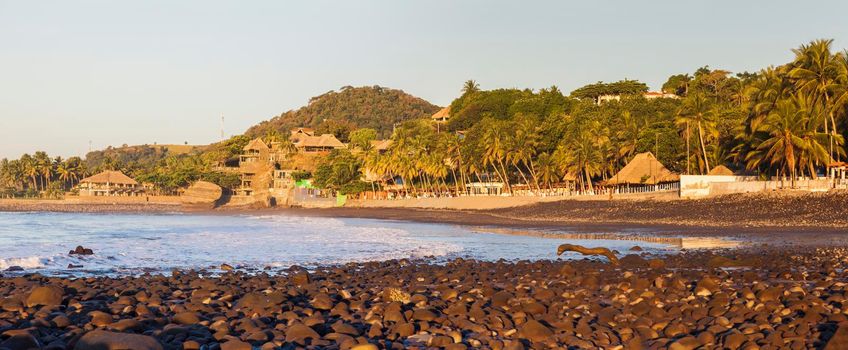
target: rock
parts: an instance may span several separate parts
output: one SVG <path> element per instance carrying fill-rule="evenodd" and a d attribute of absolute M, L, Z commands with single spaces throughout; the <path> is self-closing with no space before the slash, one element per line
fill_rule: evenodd
<path fill-rule="evenodd" d="M 643 251 L 643 248 L 637 245 L 635 246 L 633 246 L 628 250 L 633 251 Z"/>
<path fill-rule="evenodd" d="M 121 333 L 99 330 L 93 330 L 83 335 L 77 342 L 74 349 L 79 350 L 125 350 L 129 349 L 136 350 L 163 350 L 163 347 L 159 344 L 155 338 L 144 335 Z"/>
<path fill-rule="evenodd" d="M 359 344 L 354 346 L 349 349 L 351 350 L 376 350 L 380 349 L 375 345 L 373 344 L 368 343 L 370 344 Z"/>
<path fill-rule="evenodd" d="M 831 337 L 823 348 L 823 350 L 848 350 L 848 324 L 841 324 L 837 329 Z"/>
<path fill-rule="evenodd" d="M 382 299 L 387 302 L 400 302 L 405 304 L 411 302 L 411 295 L 408 293 L 396 288 L 389 287 L 384 289 L 382 293 Z"/>
<path fill-rule="evenodd" d="M 292 282 L 293 283 L 298 286 L 302 286 L 310 283 L 311 281 L 311 277 L 309 273 L 305 270 L 300 270 L 291 275 L 290 278 Z"/>
<path fill-rule="evenodd" d="M 53 285 L 49 285 L 47 286 L 35 287 L 27 298 L 25 303 L 27 307 L 42 306 L 48 306 L 61 305 L 63 300 L 64 292 L 63 288 Z"/>
<path fill-rule="evenodd" d="M 69 251 L 69 255 L 92 255 L 94 254 L 93 250 L 88 248 L 84 248 L 83 246 L 78 246 L 73 250 Z"/>
<path fill-rule="evenodd" d="M 93 311 L 88 314 L 91 318 L 90 324 L 95 325 L 93 326 L 100 327 L 105 326 L 113 323 L 113 319 L 111 315 L 101 311 Z"/>
<path fill-rule="evenodd" d="M 201 320 L 197 314 L 193 312 L 182 312 L 177 314 L 172 317 L 172 322 L 177 324 L 184 325 L 191 325 L 199 323 Z"/>
<path fill-rule="evenodd" d="M 553 331 L 546 326 L 535 320 L 530 320 L 522 324 L 519 328 L 519 333 L 520 337 L 536 342 L 543 341 L 554 335 Z"/>
<path fill-rule="evenodd" d="M 228 264 L 224 263 L 220 265 L 220 269 L 224 271 L 230 271 L 234 270 L 233 266 L 232 266 Z"/>
<path fill-rule="evenodd" d="M 32 335 L 28 333 L 20 333 L 12 336 L 4 341 L 0 342 L 0 349 L 21 350 L 40 349 L 41 347 L 37 339 Z"/>
<path fill-rule="evenodd" d="M 180 197 L 180 200 L 183 206 L 187 207 L 206 208 L 214 208 L 223 195 L 223 189 L 219 186 L 213 183 L 205 181 L 197 181 L 187 188 Z"/>
<path fill-rule="evenodd" d="M 320 335 L 316 331 L 309 327 L 300 323 L 296 323 L 288 327 L 285 332 L 285 342 L 294 342 L 302 344 L 304 340 L 309 339 L 320 339 Z"/>
<path fill-rule="evenodd" d="M 233 339 L 228 341 L 221 344 L 220 349 L 223 350 L 252 350 L 252 346 L 248 343 L 237 339 Z"/>
<path fill-rule="evenodd" d="M 15 272 L 24 271 L 24 268 L 20 266 L 14 265 L 13 266 L 9 266 L 5 271 L 11 272 Z"/>
<path fill-rule="evenodd" d="M 67 266 L 68 269 L 73 269 L 82 268 L 85 266 L 81 265 L 74 265 L 76 264 L 69 263 Z"/>

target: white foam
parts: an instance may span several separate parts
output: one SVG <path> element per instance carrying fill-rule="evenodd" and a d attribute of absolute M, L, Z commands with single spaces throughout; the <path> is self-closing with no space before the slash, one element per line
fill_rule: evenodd
<path fill-rule="evenodd" d="M 0 258 L 0 270 L 4 270 L 9 268 L 15 266 L 21 267 L 25 269 L 35 269 L 40 268 L 45 266 L 49 260 L 49 259 L 37 256 L 29 256 L 31 257 L 11 258 Z"/>

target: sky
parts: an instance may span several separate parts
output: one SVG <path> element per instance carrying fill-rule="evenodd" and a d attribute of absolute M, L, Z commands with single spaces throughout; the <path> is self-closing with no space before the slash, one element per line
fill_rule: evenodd
<path fill-rule="evenodd" d="M 206 144 L 220 140 L 222 114 L 226 136 L 240 134 L 252 125 L 308 103 L 309 98 L 344 86 L 377 85 L 400 89 L 444 107 L 457 97 L 463 82 L 474 78 L 482 88 L 543 88 L 555 85 L 567 92 L 591 82 L 638 78 L 655 90 L 672 74 L 689 73 L 704 65 L 736 72 L 753 71 L 792 60 L 791 49 L 817 38 L 832 38 L 836 49 L 848 48 L 847 1 L 818 1 L 814 12 L 798 1 L 552 1 L 442 0 L 412 1 L 391 0 L 232 1 L 22 1 L 0 0 L 0 159 L 43 150 L 54 156 L 84 155 L 88 150 L 128 144 Z"/>

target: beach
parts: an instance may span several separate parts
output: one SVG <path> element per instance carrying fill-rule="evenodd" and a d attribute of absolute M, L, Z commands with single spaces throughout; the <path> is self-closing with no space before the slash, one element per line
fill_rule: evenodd
<path fill-rule="evenodd" d="M 846 309 L 844 248 L 824 249 L 694 252 L 658 257 L 633 250 L 623 254 L 619 266 L 602 260 L 490 262 L 457 259 L 440 265 L 405 259 L 351 264 L 307 270 L 295 266 L 279 274 L 228 272 L 218 276 L 208 271 L 176 271 L 169 276 L 69 279 L 33 275 L 0 279 L 4 296 L 0 318 L 5 338 L 0 347 L 19 349 L 40 346 L 45 349 L 446 349 L 560 349 L 564 348 L 649 349 L 725 348 L 730 349 L 837 349 L 848 340 Z"/>
<path fill-rule="evenodd" d="M 388 256 L 344 263 L 290 265 L 281 269 L 224 262 L 219 266 L 202 265 L 191 269 L 157 270 L 116 276 L 95 273 L 57 277 L 37 273 L 1 272 L 0 348 L 19 349 L 280 349 L 555 349 L 568 348 L 643 349 L 837 349 L 848 342 L 846 254 L 844 193 L 794 195 L 737 195 L 698 200 L 632 200 L 562 201 L 507 208 L 476 210 L 405 208 L 255 209 L 187 211 L 176 205 L 148 204 L 97 204 L 0 201 L 0 210 L 21 212 L 108 213 L 179 219 L 183 215 L 225 219 L 231 217 L 299 217 L 303 220 L 364 220 L 378 219 L 372 224 L 414 222 L 437 225 L 455 225 L 457 229 L 542 239 L 551 252 L 544 257 L 510 260 L 463 258 L 437 259 L 423 254 L 410 258 Z M 736 242 L 733 248 L 679 248 L 675 251 L 658 251 L 637 240 L 625 242 L 615 251 L 619 264 L 597 256 L 556 259 L 555 246 L 574 237 L 651 236 L 658 242 L 677 237 L 727 238 Z M 338 233 L 350 232 L 351 227 L 327 228 Z M 256 244 L 274 248 L 260 238 Z M 376 244 L 353 238 L 366 246 Z"/>

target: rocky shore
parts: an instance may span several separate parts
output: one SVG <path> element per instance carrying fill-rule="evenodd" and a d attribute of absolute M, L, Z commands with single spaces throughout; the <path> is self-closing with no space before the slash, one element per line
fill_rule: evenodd
<path fill-rule="evenodd" d="M 497 262 L 455 260 L 443 265 L 407 260 L 349 264 L 307 271 L 296 266 L 279 274 L 247 273 L 236 270 L 213 276 L 204 271 L 175 271 L 172 276 L 107 277 L 68 279 L 32 275 L 0 278 L 0 348 L 11 349 L 398 349 L 692 349 L 842 349 L 848 340 L 848 276 L 846 272 L 846 248 L 762 249 L 714 252 L 694 251 L 668 256 L 651 256 L 636 249 L 620 254 L 617 266 L 600 257 L 573 261 Z"/>

